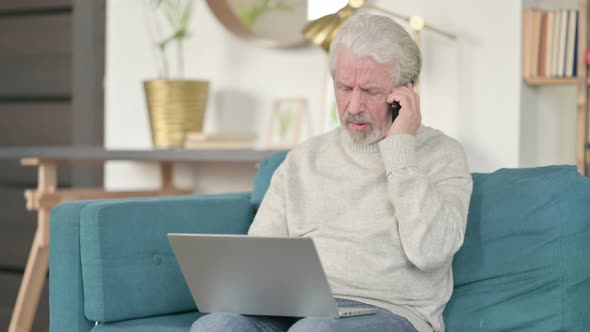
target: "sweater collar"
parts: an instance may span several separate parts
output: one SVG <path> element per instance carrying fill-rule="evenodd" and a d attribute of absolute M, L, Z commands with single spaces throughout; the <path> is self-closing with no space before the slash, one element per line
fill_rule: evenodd
<path fill-rule="evenodd" d="M 342 143 L 346 150 L 357 153 L 379 153 L 380 151 L 379 145 L 379 141 L 374 143 L 368 144 L 361 144 L 355 143 L 349 133 L 343 128 L 339 126 L 338 130 L 340 131 L 340 138 Z M 418 136 L 422 133 L 425 125 L 421 124 L 417 132 L 416 136 Z"/>
<path fill-rule="evenodd" d="M 350 135 L 344 128 L 340 127 L 340 135 L 343 146 L 348 150 L 352 152 L 365 153 L 377 153 L 381 150 L 379 150 L 378 142 L 373 143 L 369 144 L 363 144 L 355 143 Z"/>

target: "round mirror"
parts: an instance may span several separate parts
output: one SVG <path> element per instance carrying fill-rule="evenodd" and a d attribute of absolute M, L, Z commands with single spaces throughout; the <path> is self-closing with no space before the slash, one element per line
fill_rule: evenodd
<path fill-rule="evenodd" d="M 307 0 L 207 0 L 208 5 L 219 21 L 229 30 L 239 37 L 256 43 L 263 46 L 288 48 L 306 45 L 302 32 L 304 26 L 308 23 L 307 16 Z"/>

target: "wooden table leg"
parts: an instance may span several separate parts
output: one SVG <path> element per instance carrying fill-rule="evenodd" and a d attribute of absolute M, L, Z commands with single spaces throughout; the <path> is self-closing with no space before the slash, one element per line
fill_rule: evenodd
<path fill-rule="evenodd" d="M 49 211 L 45 208 L 39 211 L 37 229 L 19 291 L 17 299 L 8 331 L 11 332 L 25 332 L 31 330 L 35 315 L 43 288 L 47 276 L 48 266 L 49 246 L 47 241 L 43 239 L 42 228 L 47 228 L 41 224 L 48 224 L 49 220 Z"/>
<path fill-rule="evenodd" d="M 172 191 L 174 190 L 173 175 L 173 164 L 170 162 L 160 162 L 160 171 L 161 185 L 161 189 L 163 192 Z"/>
<path fill-rule="evenodd" d="M 160 168 L 160 172 L 161 186 L 159 190 L 159 195 L 187 195 L 192 193 L 192 190 L 182 189 L 178 189 L 174 184 L 174 164 L 171 162 L 167 162 L 161 161 L 163 162 L 159 162 Z"/>
<path fill-rule="evenodd" d="M 49 252 L 49 227 L 50 207 L 40 207 L 38 211 L 38 221 L 37 228 L 31 250 L 21 284 L 8 331 L 11 332 L 27 332 L 31 330 L 41 294 L 47 276 Z M 39 176 L 38 181 L 38 192 L 56 191 L 57 171 L 55 163 L 40 163 L 38 171 Z"/>

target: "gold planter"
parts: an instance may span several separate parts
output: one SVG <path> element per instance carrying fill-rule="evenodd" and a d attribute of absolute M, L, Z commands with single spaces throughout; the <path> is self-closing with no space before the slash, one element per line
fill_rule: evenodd
<path fill-rule="evenodd" d="M 185 138 L 187 132 L 202 132 L 205 111 L 207 103 L 209 85 L 209 81 L 179 80 L 152 80 L 150 81 L 144 81 L 144 87 L 150 121 L 152 140 L 154 147 L 159 148 L 176 148 L 183 147 Z"/>

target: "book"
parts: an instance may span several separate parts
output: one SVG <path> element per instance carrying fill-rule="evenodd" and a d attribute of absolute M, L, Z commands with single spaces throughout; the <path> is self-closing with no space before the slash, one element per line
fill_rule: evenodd
<path fill-rule="evenodd" d="M 528 79 L 531 75 L 530 73 L 531 65 L 531 57 L 532 49 L 531 45 L 532 23 L 532 9 L 525 9 L 523 12 L 523 26 L 522 30 L 523 50 L 522 64 L 523 76 Z"/>
<path fill-rule="evenodd" d="M 559 46 L 561 43 L 560 39 L 561 35 L 560 33 L 561 25 L 561 20 L 562 16 L 560 15 L 560 11 L 554 11 L 553 31 L 552 32 L 553 38 L 551 48 L 551 64 L 550 77 L 558 77 L 559 50 Z"/>
<path fill-rule="evenodd" d="M 185 148 L 190 149 L 220 149 L 229 150 L 252 149 L 257 136 L 249 134 L 207 134 L 196 132 L 191 132 L 186 134 L 185 143 Z"/>
<path fill-rule="evenodd" d="M 545 77 L 552 77 L 552 72 L 551 67 L 552 69 L 553 54 L 554 30 L 555 12 L 551 11 L 546 15 L 548 16 L 547 21 L 547 37 L 545 57 Z"/>
<path fill-rule="evenodd" d="M 567 41 L 566 50 L 565 77 L 573 77 L 575 72 L 574 64 L 576 56 L 577 30 L 577 10 L 568 10 L 568 16 Z"/>
<path fill-rule="evenodd" d="M 573 55 L 574 53 L 573 70 L 573 77 L 577 77 L 578 63 L 578 44 L 579 24 L 579 17 L 580 13 L 579 10 L 576 10 L 576 20 L 575 27 L 574 48 Z"/>
<path fill-rule="evenodd" d="M 539 44 L 538 65 L 537 71 L 539 77 L 546 77 L 547 75 L 546 69 L 547 55 L 548 29 L 548 16 L 549 16 L 547 12 L 543 12 L 541 17 L 540 40 Z"/>
<path fill-rule="evenodd" d="M 559 10 L 560 19 L 559 34 L 559 44 L 557 45 L 558 49 L 557 67 L 556 68 L 558 77 L 565 77 L 566 52 L 568 36 L 567 35 L 569 23 L 569 11 L 564 9 Z"/>
<path fill-rule="evenodd" d="M 541 25 L 542 12 L 537 9 L 533 9 L 532 14 L 531 41 L 531 56 L 529 73 L 530 77 L 538 77 L 538 68 L 540 49 Z"/>

